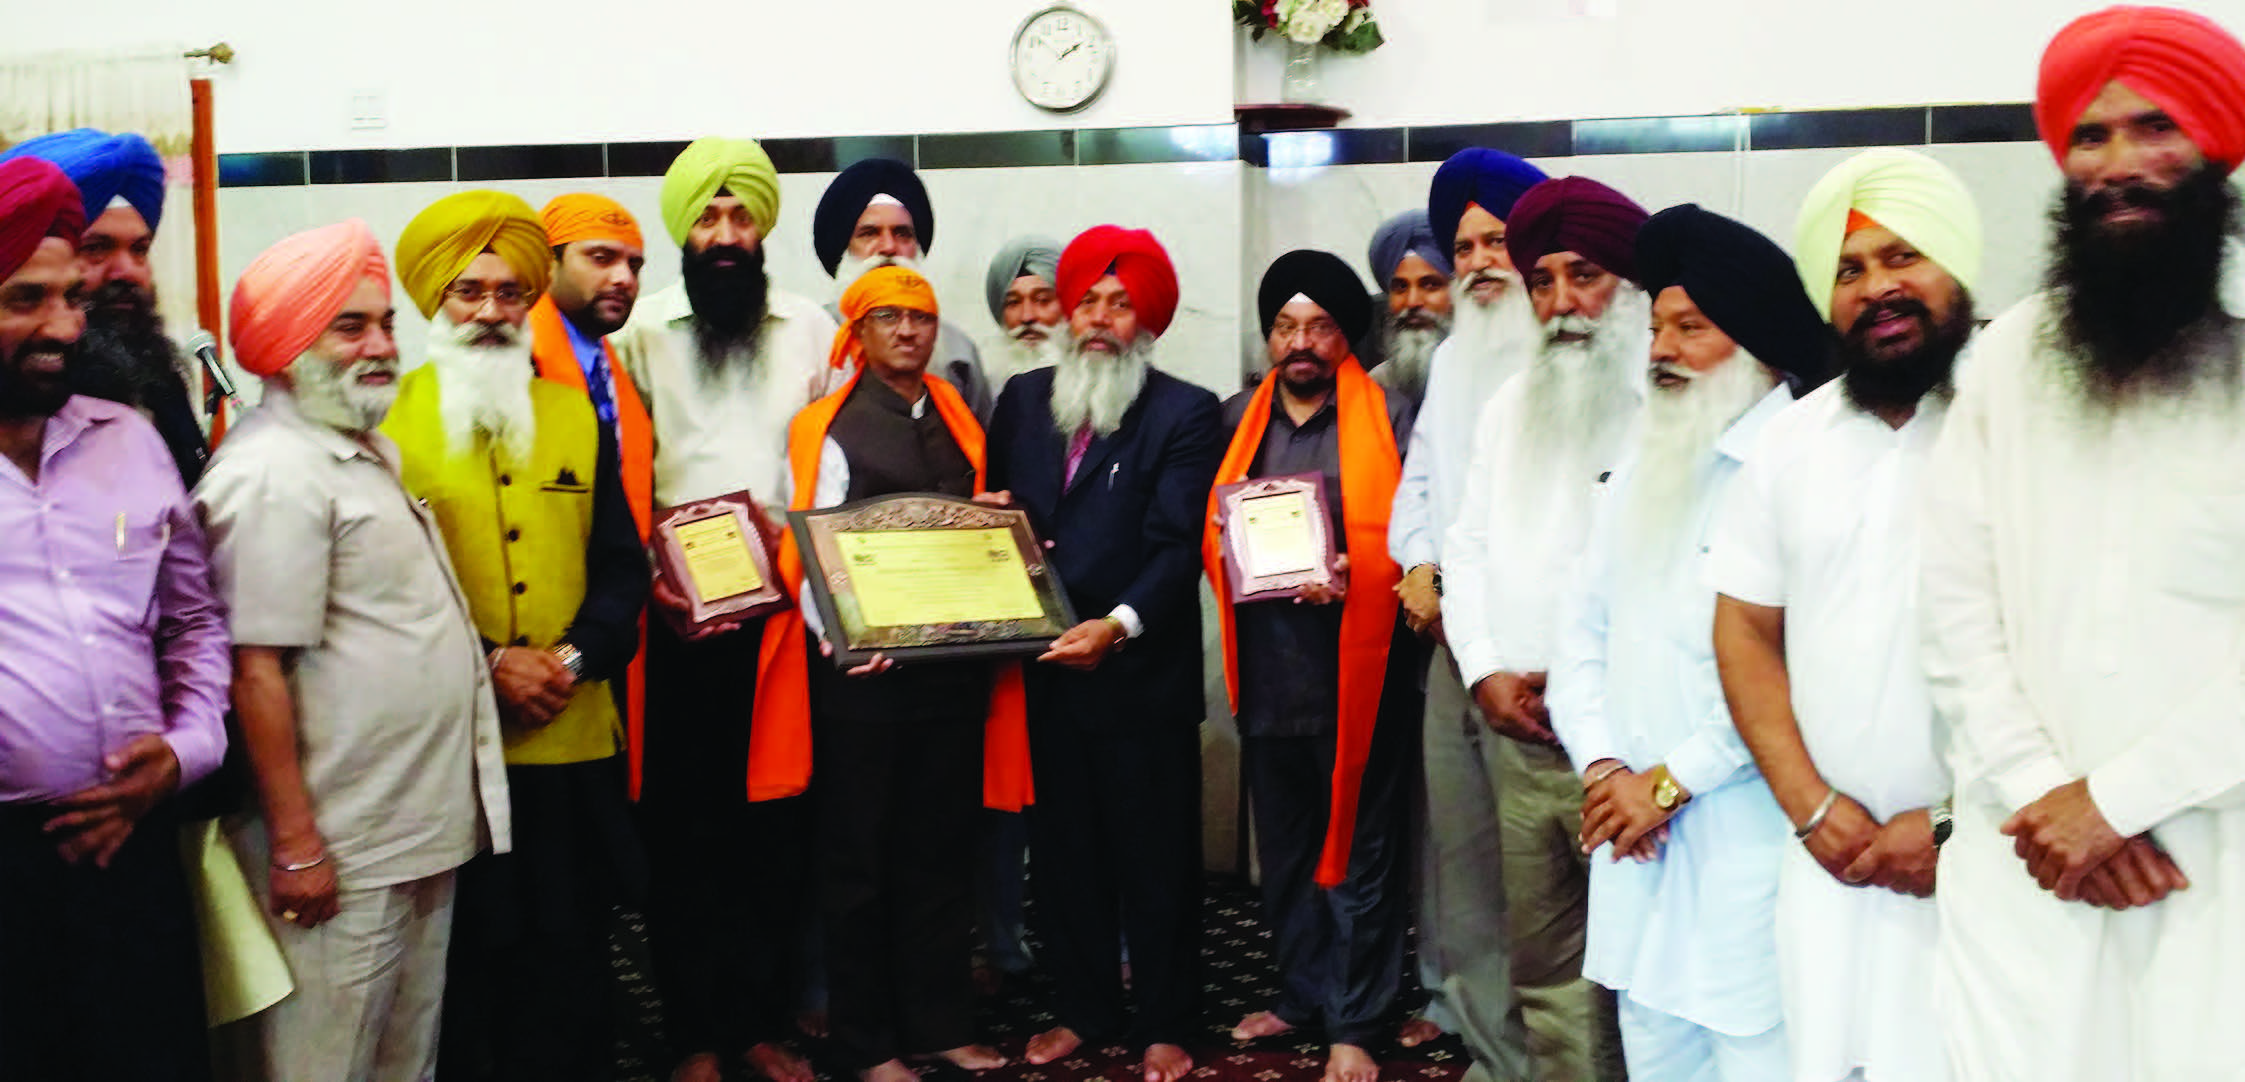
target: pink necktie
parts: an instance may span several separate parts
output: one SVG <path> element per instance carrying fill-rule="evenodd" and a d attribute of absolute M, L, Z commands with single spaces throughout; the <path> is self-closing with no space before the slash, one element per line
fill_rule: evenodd
<path fill-rule="evenodd" d="M 1092 440 L 1092 428 L 1088 425 L 1081 426 L 1070 442 L 1064 478 L 1064 487 L 1071 485 Z"/>

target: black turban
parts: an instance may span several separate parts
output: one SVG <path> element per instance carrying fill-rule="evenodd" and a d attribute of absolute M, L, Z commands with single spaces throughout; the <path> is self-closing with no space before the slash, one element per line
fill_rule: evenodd
<path fill-rule="evenodd" d="M 1298 294 L 1308 297 L 1334 319 L 1349 342 L 1359 341 L 1370 327 L 1373 314 L 1370 296 L 1365 286 L 1343 259 L 1325 251 L 1298 249 L 1278 257 L 1263 276 L 1257 295 L 1262 332 L 1267 339 L 1279 310 Z"/>
<path fill-rule="evenodd" d="M 821 197 L 814 214 L 813 231 L 814 249 L 829 275 L 835 274 L 860 217 L 876 196 L 885 194 L 900 202 L 911 217 L 920 251 L 924 255 L 931 249 L 935 227 L 931 205 L 923 184 L 909 165 L 893 159 L 871 158 L 853 163 L 838 174 Z"/>
<path fill-rule="evenodd" d="M 1635 245 L 1636 265 L 1645 291 L 1654 297 L 1670 286 L 1681 286 L 1699 310 L 1729 337 L 1759 360 L 1784 373 L 1797 394 L 1804 394 L 1829 377 L 1833 334 L 1808 297 L 1790 257 L 1776 243 L 1747 225 L 1687 203 L 1655 213 L 1638 232 Z"/>

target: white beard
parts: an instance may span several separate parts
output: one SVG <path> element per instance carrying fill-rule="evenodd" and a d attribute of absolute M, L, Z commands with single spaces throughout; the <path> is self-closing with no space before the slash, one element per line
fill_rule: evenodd
<path fill-rule="evenodd" d="M 1454 280 L 1452 284 L 1452 324 L 1449 337 L 1458 341 L 1458 348 L 1469 349 L 1481 358 L 1500 358 L 1506 360 L 1529 357 L 1539 348 L 1543 335 L 1524 285 L 1514 272 L 1485 270 L 1467 279 Z M 1507 284 L 1495 300 L 1485 304 L 1469 293 L 1470 284 L 1488 278 L 1497 278 Z"/>
<path fill-rule="evenodd" d="M 501 324 L 508 341 L 497 345 L 470 345 L 470 341 L 486 330 L 482 324 L 455 325 L 441 310 L 431 321 L 428 357 L 438 377 L 440 418 L 451 454 L 461 456 L 477 452 L 479 438 L 488 438 L 510 464 L 528 464 L 536 436 L 531 381 L 536 377 L 530 340 L 521 329 Z"/>
<path fill-rule="evenodd" d="M 1644 573 L 1659 574 L 1684 551 L 1681 534 L 1702 499 L 1701 477 L 1723 432 L 1777 385 L 1769 369 L 1741 347 L 1727 360 L 1707 372 L 1693 372 L 1678 364 L 1664 369 L 1690 378 L 1690 383 L 1678 388 L 1653 388 L 1646 403 L 1620 521 L 1632 557 L 1628 562 Z"/>
<path fill-rule="evenodd" d="M 1070 329 L 1063 323 L 1046 325 L 1033 323 L 1026 323 L 1006 333 L 998 348 L 984 358 L 991 385 L 1000 388 L 1014 375 L 1056 364 L 1064 350 Z M 1031 329 L 1043 331 L 1044 337 L 1041 341 L 1026 341 L 1020 335 Z"/>
<path fill-rule="evenodd" d="M 1080 340 L 1072 340 L 1060 353 L 1055 365 L 1052 410 L 1056 430 L 1066 439 L 1088 425 L 1097 436 L 1113 434 L 1144 387 L 1154 348 L 1155 336 L 1142 331 L 1131 344 L 1114 355 L 1087 355 L 1080 347 Z"/>
<path fill-rule="evenodd" d="M 310 420 L 350 433 L 362 433 L 377 428 L 387 415 L 397 395 L 398 362 L 395 358 L 361 359 L 342 366 L 308 351 L 284 369 L 298 412 Z M 391 383 L 370 386 L 358 383 L 360 376 L 381 371 L 391 376 Z"/>
<path fill-rule="evenodd" d="M 1526 371 L 1523 419 L 1517 436 L 1524 460 L 1542 471 L 1570 478 L 1594 468 L 1590 463 L 1611 461 L 1610 451 L 1618 446 L 1641 399 L 1641 370 L 1650 349 L 1648 326 L 1650 303 L 1641 290 L 1624 282 L 1597 321 L 1566 315 L 1543 329 L 1546 333 L 1569 329 L 1592 335 L 1586 342 L 1543 343 Z"/>
<path fill-rule="evenodd" d="M 885 266 L 896 266 L 917 271 L 921 270 L 918 257 L 894 257 L 879 255 L 860 258 L 845 251 L 839 259 L 835 276 L 837 298 L 866 273 L 873 269 Z"/>
<path fill-rule="evenodd" d="M 1384 388 L 1402 393 L 1415 402 L 1423 397 L 1428 369 L 1433 353 L 1450 334 L 1449 319 L 1443 316 L 1436 327 L 1397 328 L 1391 325 L 1385 329 L 1384 356 L 1375 372 Z"/>

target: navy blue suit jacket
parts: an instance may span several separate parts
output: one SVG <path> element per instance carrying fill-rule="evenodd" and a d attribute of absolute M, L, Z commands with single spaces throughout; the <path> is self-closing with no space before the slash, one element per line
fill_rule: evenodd
<path fill-rule="evenodd" d="M 1051 421 L 1052 368 L 1019 374 L 1004 385 L 988 428 L 988 489 L 1009 491 L 1050 547 L 1047 554 L 1080 620 L 1104 617 L 1118 604 L 1128 604 L 1144 623 L 1143 633 L 1088 673 L 1032 662 L 1026 667 L 1032 725 L 1064 719 L 1096 729 L 1153 723 L 1197 725 L 1205 714 L 1198 584 L 1202 574 L 1200 546 L 1208 496 L 1229 436 L 1213 393 L 1156 370 L 1148 372 L 1147 383 L 1115 432 L 1090 442 L 1072 484 L 1063 484 L 1069 442 Z"/>

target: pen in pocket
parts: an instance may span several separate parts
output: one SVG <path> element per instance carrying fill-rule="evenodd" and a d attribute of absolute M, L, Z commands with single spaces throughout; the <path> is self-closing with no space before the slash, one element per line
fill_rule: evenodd
<path fill-rule="evenodd" d="M 1116 478 L 1119 472 L 1119 463 L 1115 463 L 1111 465 L 1107 488 L 1112 490 L 1114 486 Z"/>
<path fill-rule="evenodd" d="M 115 524 L 115 542 L 117 553 L 120 557 L 124 554 L 126 536 L 126 516 L 125 512 L 119 512 L 116 517 Z"/>

